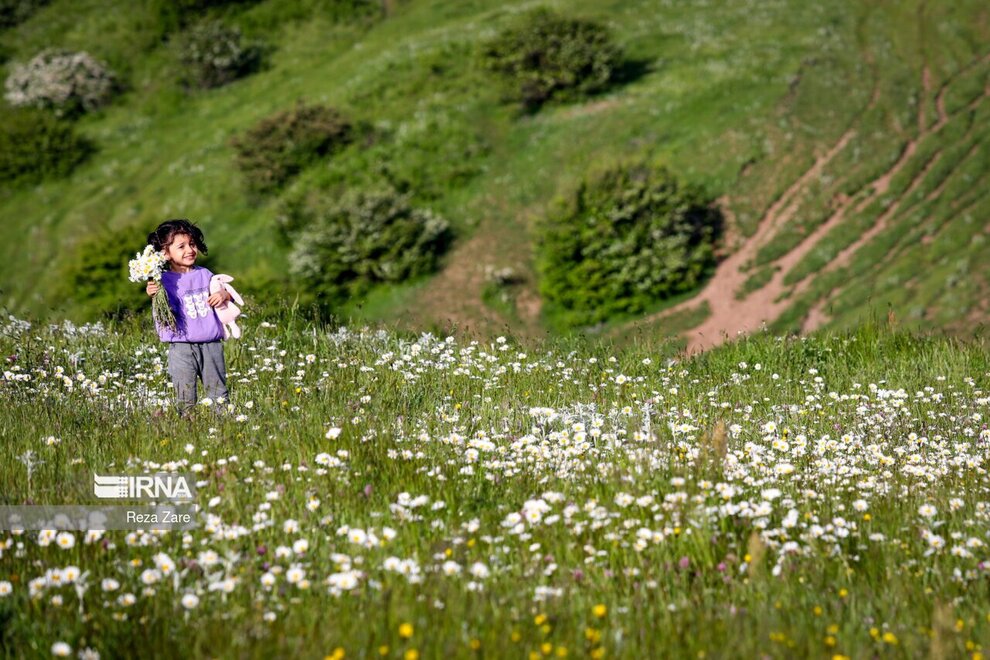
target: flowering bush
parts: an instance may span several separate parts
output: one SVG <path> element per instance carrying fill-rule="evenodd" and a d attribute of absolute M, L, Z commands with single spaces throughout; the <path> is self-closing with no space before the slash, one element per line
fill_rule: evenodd
<path fill-rule="evenodd" d="M 317 295 L 332 303 L 343 301 L 348 296 L 361 295 L 376 283 L 397 282 L 434 271 L 438 257 L 450 243 L 450 229 L 447 221 L 428 210 L 410 207 L 408 197 L 387 188 L 368 192 L 361 191 L 351 192 L 338 201 L 334 199 L 321 209 L 307 208 L 308 222 L 297 234 L 290 256 L 290 273 L 300 279 Z"/>
<path fill-rule="evenodd" d="M 582 184 L 571 198 L 560 203 L 543 224 L 539 245 L 539 265 L 542 295 L 563 326 L 579 326 L 601 322 L 614 315 L 640 313 L 659 300 L 696 287 L 714 264 L 714 242 L 721 225 L 721 214 L 707 202 L 699 190 L 680 184 L 667 169 L 638 165 L 633 167 L 612 169 L 596 180 Z"/>
<path fill-rule="evenodd" d="M 509 27 L 482 49 L 486 67 L 503 75 L 511 88 L 511 94 L 529 108 L 539 107 L 553 96 L 571 97 L 587 95 L 601 90 L 611 81 L 622 61 L 621 51 L 612 41 L 607 30 L 599 24 L 589 21 L 562 17 L 547 9 L 538 9 L 528 13 L 516 24 Z"/>
<path fill-rule="evenodd" d="M 19 182 L 36 182 L 44 178 L 63 176 L 67 174 L 93 150 L 89 142 L 76 135 L 71 125 L 54 117 L 49 113 L 33 109 L 16 109 L 0 114 L 0 182 L 8 183 Z"/>
<path fill-rule="evenodd" d="M 184 69 L 184 78 L 187 85 L 205 88 L 219 87 L 256 70 L 261 61 L 261 49 L 258 44 L 243 44 L 241 31 L 235 27 L 230 27 L 219 21 L 208 21 L 191 28 L 184 38 L 180 40 L 180 59 Z"/>
<path fill-rule="evenodd" d="M 58 115 L 69 115 L 92 110 L 104 105 L 118 89 L 116 77 L 107 67 L 85 52 L 73 52 L 57 49 L 46 49 L 25 64 L 15 65 L 5 84 L 7 102 L 16 107 L 28 106 L 54 109 Z"/>
<path fill-rule="evenodd" d="M 352 127 L 350 123 L 335 109 L 319 105 L 300 105 L 293 109 L 278 113 L 261 121 L 242 136 L 234 138 L 231 143 L 236 152 L 237 164 L 244 175 L 249 188 L 257 192 L 270 192 L 277 189 L 304 167 L 317 159 L 330 153 L 350 140 Z"/>

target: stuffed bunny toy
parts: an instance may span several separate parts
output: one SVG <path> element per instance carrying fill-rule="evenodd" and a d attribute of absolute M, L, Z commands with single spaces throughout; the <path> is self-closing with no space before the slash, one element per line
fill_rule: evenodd
<path fill-rule="evenodd" d="M 240 329 L 235 320 L 241 313 L 240 308 L 231 301 L 228 301 L 214 309 L 221 323 L 224 327 L 225 339 L 230 337 L 239 338 L 241 334 Z M 233 301 L 240 305 L 244 304 L 241 297 L 233 287 L 228 284 L 234 278 L 225 274 L 216 274 L 211 277 L 209 289 L 211 294 L 224 289 L 231 295 Z"/>

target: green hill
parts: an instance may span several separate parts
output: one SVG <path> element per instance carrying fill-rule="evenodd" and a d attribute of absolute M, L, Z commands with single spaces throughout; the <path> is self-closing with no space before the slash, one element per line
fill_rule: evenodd
<path fill-rule="evenodd" d="M 0 33 L 0 50 L 10 63 L 27 60 L 47 45 L 87 51 L 106 62 L 127 81 L 128 90 L 104 110 L 81 118 L 76 127 L 98 150 L 67 179 L 3 190 L 0 203 L 6 238 L 0 244 L 0 283 L 4 305 L 14 313 L 92 318 L 109 306 L 146 304 L 140 292 L 117 301 L 68 286 L 82 246 L 103 239 L 112 258 L 141 248 L 143 236 L 165 217 L 186 216 L 202 225 L 211 248 L 209 265 L 232 274 L 255 306 L 294 292 L 278 222 L 290 202 L 313 188 L 362 180 L 384 166 L 416 179 L 418 200 L 448 220 L 456 236 L 436 275 L 380 288 L 338 311 L 344 317 L 422 328 L 446 325 L 535 336 L 555 326 L 542 312 L 533 265 L 533 225 L 555 197 L 611 164 L 646 157 L 663 163 L 721 200 L 729 225 L 722 264 L 708 287 L 676 305 L 662 300 L 646 319 L 616 319 L 607 330 L 617 334 L 687 331 L 694 347 L 766 321 L 780 331 L 850 326 L 871 306 L 890 304 L 903 325 L 965 332 L 987 318 L 987 202 L 990 12 L 982 2 L 652 2 L 635 0 L 558 2 L 388 2 L 361 7 L 359 2 L 275 0 L 230 5 L 214 12 L 270 47 L 264 70 L 219 89 L 186 93 L 178 82 L 175 46 L 164 37 L 155 2 L 54 0 L 18 26 Z M 478 63 L 477 48 L 523 12 L 540 5 L 607 24 L 632 66 L 624 81 L 585 102 L 553 102 L 534 114 L 520 113 Z M 303 171 L 280 195 L 257 198 L 246 193 L 229 140 L 257 122 L 300 101 L 328 103 L 382 136 L 374 145 L 359 142 Z M 521 282 L 493 296 L 484 267 L 513 268 Z"/>

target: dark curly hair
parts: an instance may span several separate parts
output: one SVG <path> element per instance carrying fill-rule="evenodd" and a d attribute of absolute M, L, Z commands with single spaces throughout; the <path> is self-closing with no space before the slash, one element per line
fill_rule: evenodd
<path fill-rule="evenodd" d="M 189 236 L 198 250 L 204 254 L 208 253 L 203 233 L 197 226 L 186 219 L 171 219 L 162 223 L 152 232 L 148 236 L 148 242 L 156 251 L 160 251 L 169 246 L 177 235 L 183 234 Z"/>

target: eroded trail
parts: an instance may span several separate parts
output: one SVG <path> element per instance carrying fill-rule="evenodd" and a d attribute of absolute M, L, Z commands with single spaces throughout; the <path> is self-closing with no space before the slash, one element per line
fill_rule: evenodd
<path fill-rule="evenodd" d="M 756 256 L 759 249 L 783 226 L 794 218 L 800 198 L 800 193 L 854 137 L 856 129 L 850 129 L 804 173 L 767 212 L 761 220 L 757 230 L 740 249 L 722 263 L 700 296 L 691 302 L 698 303 L 707 302 L 712 312 L 701 325 L 692 330 L 688 346 L 688 352 L 696 352 L 719 344 L 728 336 L 757 330 L 768 318 L 768 312 L 778 315 L 775 300 L 783 290 L 781 270 L 776 274 L 771 282 L 740 300 L 735 297 L 750 274 L 742 269 Z M 782 258 L 796 264 L 813 245 L 801 245 Z"/>
<path fill-rule="evenodd" d="M 774 273 L 766 284 L 740 298 L 736 296 L 752 272 L 744 269 L 767 243 L 785 226 L 794 219 L 802 194 L 821 173 L 828 163 L 854 140 L 857 131 L 855 122 L 840 138 L 788 187 L 782 196 L 767 209 L 756 230 L 736 251 L 719 264 L 712 278 L 698 295 L 671 308 L 642 320 L 641 324 L 655 324 L 677 313 L 707 304 L 711 314 L 688 334 L 687 353 L 695 353 L 716 346 L 728 339 L 757 330 L 779 318 L 796 297 L 807 291 L 817 275 L 848 266 L 855 254 L 889 226 L 905 200 L 915 192 L 941 157 L 941 152 L 935 152 L 867 229 L 821 270 L 795 283 L 785 284 L 786 275 L 797 265 L 837 226 L 851 213 L 859 213 L 890 191 L 892 183 L 916 157 L 919 143 L 926 137 L 943 129 L 951 119 L 945 104 L 945 95 L 951 80 L 945 81 L 935 93 L 930 72 L 926 66 L 922 73 L 921 87 L 926 99 L 935 94 L 934 105 L 935 117 L 927 118 L 924 103 L 919 104 L 916 135 L 907 140 L 900 155 L 890 168 L 862 187 L 855 198 L 837 194 L 833 200 L 833 210 L 829 217 L 789 251 L 771 264 Z M 810 332 L 827 321 L 824 298 L 807 314 L 803 329 Z M 963 70 L 990 61 L 990 56 L 984 56 Z M 876 90 L 865 112 L 875 105 L 879 94 Z M 986 98 L 985 94 L 968 105 L 967 111 Z"/>
<path fill-rule="evenodd" d="M 697 296 L 642 320 L 643 324 L 654 323 L 679 312 L 708 303 L 711 313 L 704 322 L 691 331 L 687 351 L 691 353 L 718 345 L 728 336 L 757 330 L 767 318 L 763 305 L 776 298 L 775 287 L 768 285 L 738 301 L 735 296 L 750 274 L 743 269 L 756 255 L 758 251 L 777 231 L 794 217 L 802 192 L 809 183 L 820 175 L 825 167 L 854 137 L 856 128 L 850 128 L 795 181 L 768 209 L 759 222 L 756 232 L 742 243 L 741 247 L 720 263 L 711 279 Z M 784 257 L 795 262 L 801 258 L 800 247 Z"/>

